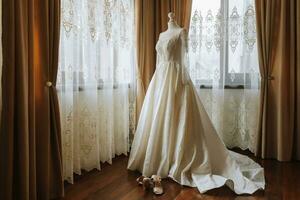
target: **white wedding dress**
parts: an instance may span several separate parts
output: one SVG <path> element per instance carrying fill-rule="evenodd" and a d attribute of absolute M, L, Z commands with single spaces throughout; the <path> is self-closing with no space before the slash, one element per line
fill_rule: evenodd
<path fill-rule="evenodd" d="M 265 184 L 263 168 L 248 157 L 228 150 L 217 134 L 215 129 L 201 102 L 185 68 L 186 42 L 186 35 L 184 29 L 179 27 L 166 34 L 161 34 L 157 43 L 156 48 L 158 56 L 156 69 L 148 89 L 141 112 L 133 142 L 127 169 L 140 171 L 143 175 L 148 176 L 155 174 L 159 175 L 164 178 L 169 177 L 180 184 L 186 186 L 197 187 L 201 193 L 226 185 L 237 194 L 241 194 L 246 193 L 251 194 L 260 189 L 264 189 Z"/>

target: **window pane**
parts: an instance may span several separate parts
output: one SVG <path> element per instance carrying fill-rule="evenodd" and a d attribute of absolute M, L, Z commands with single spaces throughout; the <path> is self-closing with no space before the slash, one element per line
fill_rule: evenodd
<path fill-rule="evenodd" d="M 221 56 L 223 40 L 221 22 L 222 24 L 221 4 L 221 0 L 213 0 L 209 1 L 203 0 L 193 1 L 192 16 L 191 20 L 190 33 L 190 52 L 189 56 L 190 60 L 190 71 L 191 77 L 196 84 L 211 84 L 219 81 L 221 72 L 220 70 Z"/>
<path fill-rule="evenodd" d="M 192 12 L 189 35 L 190 43 L 189 52 L 190 66 L 190 75 L 195 84 L 205 84 L 223 87 L 225 85 L 246 85 L 253 84 L 258 85 L 259 72 L 258 67 L 258 60 L 256 38 L 256 28 L 254 4 L 254 0 L 222 0 L 224 1 L 216 0 L 207 1 L 205 0 L 199 0 L 193 2 Z"/>
<path fill-rule="evenodd" d="M 226 84 L 238 84 L 243 85 L 247 83 L 249 78 L 248 77 L 249 73 L 258 73 L 258 60 L 256 38 L 256 28 L 255 15 L 254 4 L 253 0 L 229 0 L 228 7 L 228 44 L 227 48 L 228 56 L 228 66 L 227 71 Z"/>

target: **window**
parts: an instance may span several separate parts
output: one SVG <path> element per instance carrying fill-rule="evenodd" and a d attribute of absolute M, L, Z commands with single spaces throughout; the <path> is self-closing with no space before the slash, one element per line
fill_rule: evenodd
<path fill-rule="evenodd" d="M 63 90 L 68 86 L 80 91 L 93 88 L 96 84 L 98 89 L 102 89 L 107 86 L 115 88 L 119 87 L 132 86 L 135 78 L 134 69 L 134 50 L 134 17 L 132 0 L 123 0 L 119 1 L 105 0 L 91 0 L 87 1 L 79 0 L 63 0 L 61 13 L 62 17 L 61 29 L 60 56 L 60 60 L 58 76 L 58 84 Z"/>
<path fill-rule="evenodd" d="M 259 75 L 258 60 L 256 42 L 256 28 L 254 4 L 253 0 L 212 0 L 208 1 L 204 0 L 198 0 L 193 2 L 189 36 L 190 46 L 189 48 L 190 70 L 191 77 L 196 85 L 212 87 L 217 86 L 221 88 L 241 86 L 247 88 L 254 87 L 258 87 L 259 83 Z"/>
<path fill-rule="evenodd" d="M 200 98 L 218 133 L 227 147 L 231 148 L 236 147 L 244 149 L 250 149 L 250 151 L 255 151 L 255 143 L 256 139 L 259 99 L 259 85 L 260 81 L 257 50 L 256 43 L 256 24 L 255 17 L 254 0 L 193 0 L 189 36 L 189 69 L 191 78 L 197 88 Z"/>

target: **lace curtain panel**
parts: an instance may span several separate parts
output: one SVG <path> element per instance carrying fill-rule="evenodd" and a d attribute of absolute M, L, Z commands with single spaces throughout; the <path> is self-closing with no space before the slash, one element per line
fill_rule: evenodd
<path fill-rule="evenodd" d="M 62 11 L 60 53 L 60 60 L 57 86 L 59 94 L 62 128 L 63 162 L 64 179 L 73 184 L 73 173 L 81 174 L 81 170 L 100 169 L 100 162 L 111 162 L 114 155 L 127 154 L 129 147 L 129 131 L 134 129 L 134 93 L 135 89 L 134 26 L 134 0 L 61 0 Z"/>
<path fill-rule="evenodd" d="M 218 133 L 228 148 L 236 147 L 244 149 L 249 149 L 253 152 L 255 148 L 258 118 L 259 92 L 260 79 L 259 72 L 256 38 L 256 26 L 254 4 L 254 0 L 212 0 L 208 1 L 204 0 L 193 1 L 189 35 L 189 48 L 190 74 L 192 79 L 198 90 L 201 99 Z"/>

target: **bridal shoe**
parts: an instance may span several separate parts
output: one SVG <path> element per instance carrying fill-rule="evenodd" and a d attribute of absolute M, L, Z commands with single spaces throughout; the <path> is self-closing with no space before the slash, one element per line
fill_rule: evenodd
<path fill-rule="evenodd" d="M 146 176 L 141 176 L 137 178 L 136 181 L 139 185 L 143 185 L 143 180 L 145 177 Z"/>
<path fill-rule="evenodd" d="M 153 185 L 153 193 L 157 195 L 163 194 L 163 190 L 161 182 L 161 177 L 157 175 L 152 175 L 151 179 L 153 183 L 154 187 Z"/>

